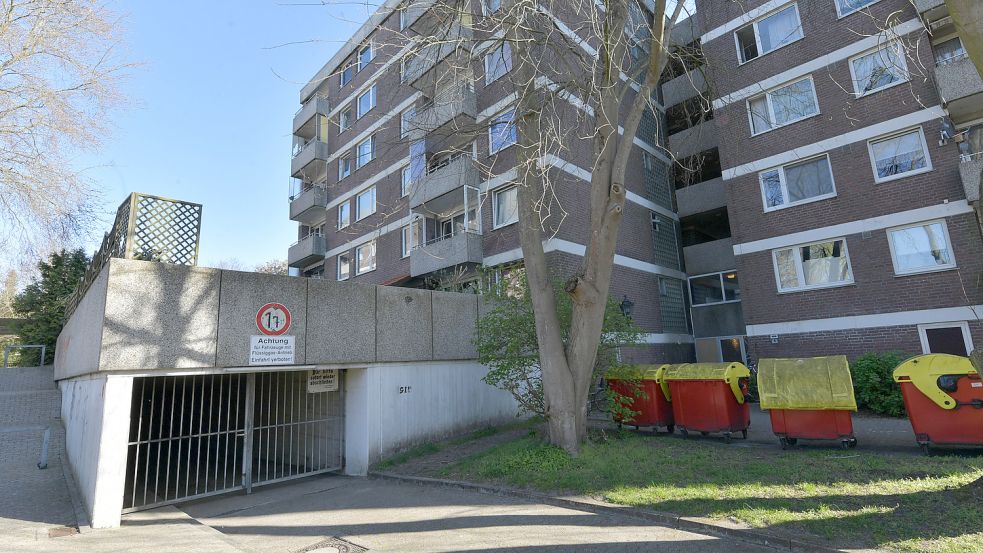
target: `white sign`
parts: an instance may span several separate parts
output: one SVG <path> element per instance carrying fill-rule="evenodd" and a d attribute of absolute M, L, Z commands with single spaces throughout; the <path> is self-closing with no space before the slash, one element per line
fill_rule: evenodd
<path fill-rule="evenodd" d="M 330 370 L 313 370 L 309 372 L 307 386 L 307 393 L 333 392 L 338 391 L 339 387 L 338 376 L 338 370 L 332 369 Z"/>
<path fill-rule="evenodd" d="M 294 342 L 295 336 L 288 336 L 284 335 L 278 336 L 255 335 L 251 336 L 250 345 L 249 365 L 285 365 L 294 364 L 295 355 Z"/>

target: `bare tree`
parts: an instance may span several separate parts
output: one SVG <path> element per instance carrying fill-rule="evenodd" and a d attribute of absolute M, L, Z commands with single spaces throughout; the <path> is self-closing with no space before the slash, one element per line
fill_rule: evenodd
<path fill-rule="evenodd" d="M 284 259 L 275 259 L 259 264 L 254 267 L 254 272 L 277 275 L 287 275 L 288 273 L 287 261 Z"/>
<path fill-rule="evenodd" d="M 94 216 L 95 189 L 72 163 L 73 152 L 94 148 L 107 133 L 110 113 L 122 103 L 119 85 L 127 64 L 118 59 L 120 23 L 101 3 L 94 0 L 0 0 L 0 246 L 16 257 L 30 253 L 39 254 L 53 246 L 74 242 L 84 233 Z"/>

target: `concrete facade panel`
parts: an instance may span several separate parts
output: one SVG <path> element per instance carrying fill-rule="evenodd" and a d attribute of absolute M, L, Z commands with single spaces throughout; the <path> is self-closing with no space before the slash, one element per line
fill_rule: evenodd
<path fill-rule="evenodd" d="M 364 362 L 375 361 L 376 327 L 373 315 L 376 311 L 376 293 L 374 287 L 356 285 L 352 283 L 312 279 L 308 283 L 306 362 L 310 364 Z"/>
<path fill-rule="evenodd" d="M 432 298 L 433 356 L 434 360 L 446 360 L 473 359 L 477 358 L 477 352 L 473 342 L 478 310 L 478 295 L 472 295 L 433 291 Z"/>
<path fill-rule="evenodd" d="M 428 290 L 388 287 L 378 287 L 376 291 L 377 295 L 377 310 L 376 314 L 377 334 L 376 357 L 378 362 L 407 361 L 428 361 L 433 359 L 433 336 L 432 293 Z"/>

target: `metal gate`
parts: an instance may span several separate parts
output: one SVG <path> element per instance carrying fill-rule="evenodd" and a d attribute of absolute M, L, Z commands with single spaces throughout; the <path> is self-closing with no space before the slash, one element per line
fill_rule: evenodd
<path fill-rule="evenodd" d="M 343 379 L 338 378 L 338 391 L 312 393 L 307 389 L 308 371 L 254 373 L 134 378 L 123 512 L 135 511 L 241 489 L 250 490 L 253 486 L 342 469 L 343 463 Z"/>

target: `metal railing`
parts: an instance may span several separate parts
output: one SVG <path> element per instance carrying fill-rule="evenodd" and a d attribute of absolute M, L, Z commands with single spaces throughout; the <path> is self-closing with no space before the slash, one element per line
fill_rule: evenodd
<path fill-rule="evenodd" d="M 453 230 L 451 233 L 440 236 L 426 241 L 414 247 L 413 249 L 421 248 L 442 242 L 464 234 L 469 234 L 477 236 L 481 236 L 481 232 L 475 229 L 458 228 Z"/>
<path fill-rule="evenodd" d="M 3 368 L 9 368 L 9 352 L 15 349 L 40 349 L 40 360 L 38 366 L 43 366 L 46 355 L 46 345 L 26 345 L 12 344 L 14 345 L 9 345 L 4 348 L 3 359 Z"/>

